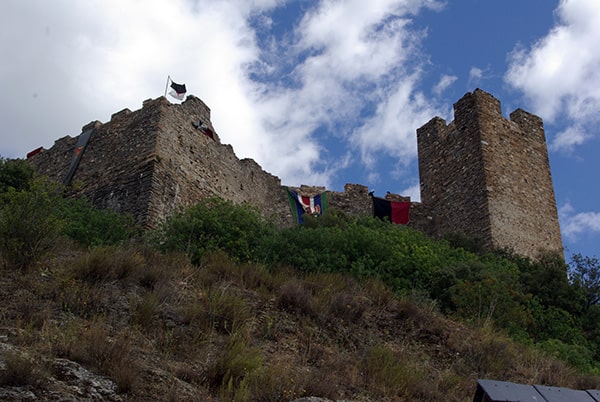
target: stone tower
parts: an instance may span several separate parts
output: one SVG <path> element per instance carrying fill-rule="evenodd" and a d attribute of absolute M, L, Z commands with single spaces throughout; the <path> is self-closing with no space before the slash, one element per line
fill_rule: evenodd
<path fill-rule="evenodd" d="M 502 116 L 500 103 L 495 97 L 477 88 L 454 104 L 454 121 L 449 124 L 437 116 L 417 130 L 419 166 L 422 203 L 431 207 L 434 234 L 439 236 L 452 232 L 460 232 L 481 239 L 486 247 L 508 248 L 521 255 L 537 258 L 541 251 L 556 251 L 562 253 L 562 242 L 542 120 L 538 117 L 520 109 L 513 112 L 508 120 Z"/>

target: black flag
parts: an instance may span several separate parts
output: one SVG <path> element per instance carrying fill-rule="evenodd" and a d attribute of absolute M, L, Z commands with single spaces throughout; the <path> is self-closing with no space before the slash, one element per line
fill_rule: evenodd
<path fill-rule="evenodd" d="M 168 94 L 179 100 L 183 100 L 184 97 L 186 92 L 186 88 L 185 84 L 180 84 L 176 83 L 171 80 L 171 84 L 170 87 L 174 90 Z"/>

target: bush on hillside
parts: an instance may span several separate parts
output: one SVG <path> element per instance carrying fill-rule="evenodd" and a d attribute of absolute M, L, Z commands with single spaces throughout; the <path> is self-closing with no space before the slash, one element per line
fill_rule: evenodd
<path fill-rule="evenodd" d="M 398 292 L 416 289 L 429 293 L 432 281 L 436 273 L 444 268 L 457 262 L 477 258 L 461 249 L 453 249 L 444 242 L 434 242 L 420 232 L 404 226 L 390 224 L 371 217 L 354 218 L 350 219 L 346 217 L 336 219 L 331 217 L 322 221 L 316 219 L 309 225 L 302 225 L 280 231 L 272 239 L 272 243 L 264 249 L 268 250 L 267 261 L 274 265 L 290 265 L 306 273 L 319 272 L 340 272 L 349 273 L 360 279 L 373 278 L 380 279 Z"/>
<path fill-rule="evenodd" d="M 87 246 L 113 245 L 120 244 L 129 239 L 140 231 L 136 226 L 133 216 L 127 214 L 123 214 L 107 209 L 103 210 L 97 209 L 88 201 L 84 198 L 77 199 L 65 199 L 61 202 L 59 210 L 57 212 L 58 217 L 64 221 L 62 233 L 82 245 Z"/>
<path fill-rule="evenodd" d="M 26 269 L 52 247 L 59 236 L 62 226 L 62 222 L 57 216 L 57 208 L 63 200 L 60 189 L 56 184 L 44 179 L 35 179 L 29 184 L 30 190 L 10 187 L 4 193 L 0 194 L 0 253 L 3 266 L 21 269 Z"/>
<path fill-rule="evenodd" d="M 4 159 L 0 156 L 0 193 L 5 193 L 10 188 L 17 190 L 28 190 L 34 176 L 34 172 L 33 168 L 26 160 L 18 159 Z"/>
<path fill-rule="evenodd" d="M 600 261 L 594 257 L 583 256 L 580 254 L 574 254 L 569 268 L 569 273 L 570 281 L 583 301 L 585 310 L 587 310 L 593 306 L 600 304 Z"/>
<path fill-rule="evenodd" d="M 223 251 L 239 261 L 250 261 L 260 259 L 261 249 L 267 238 L 273 235 L 275 230 L 273 224 L 263 218 L 261 214 L 247 205 L 236 205 L 231 202 L 216 197 L 206 199 L 188 209 L 175 214 L 166 221 L 163 226 L 150 235 L 151 241 L 161 249 L 167 251 L 181 251 L 189 255 L 194 264 L 199 264 L 203 255 L 211 251 Z"/>

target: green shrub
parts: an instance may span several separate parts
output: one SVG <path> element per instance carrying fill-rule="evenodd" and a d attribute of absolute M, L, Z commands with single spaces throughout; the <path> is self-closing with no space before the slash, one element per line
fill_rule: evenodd
<path fill-rule="evenodd" d="M 594 367 L 597 363 L 593 361 L 593 352 L 585 345 L 565 343 L 557 339 L 548 339 L 538 344 L 538 347 L 555 358 L 565 361 L 571 365 L 585 372 L 592 372 Z"/>
<path fill-rule="evenodd" d="M 461 317 L 481 325 L 492 323 L 501 328 L 505 328 L 515 333 L 520 333 L 526 324 L 528 316 L 524 306 L 525 298 L 519 283 L 519 271 L 515 264 L 507 260 L 488 255 L 482 259 L 483 265 L 476 264 L 478 271 L 465 275 L 452 286 L 451 291 L 456 314 Z"/>
<path fill-rule="evenodd" d="M 34 172 L 33 168 L 26 160 L 18 159 L 4 159 L 0 156 L 0 194 L 7 192 L 9 188 L 19 191 L 22 190 L 29 190 L 32 181 L 34 177 Z"/>
<path fill-rule="evenodd" d="M 84 246 L 114 245 L 122 243 L 132 237 L 139 231 L 135 224 L 134 219 L 131 215 L 123 214 L 110 210 L 103 210 L 97 209 L 86 199 L 81 198 L 79 199 L 65 199 L 62 204 L 62 208 L 58 211 L 58 216 L 65 221 L 62 233 L 80 244 Z"/>
<path fill-rule="evenodd" d="M 248 261 L 257 260 L 262 253 L 260 249 L 266 239 L 274 234 L 274 226 L 263 218 L 257 211 L 246 205 L 236 205 L 231 202 L 216 198 L 208 198 L 184 211 L 175 214 L 158 230 L 151 237 L 152 242 L 163 250 L 173 250 L 182 251 L 189 255 L 194 264 L 199 264 L 203 256 L 208 252 L 220 250 L 225 252 L 238 261 Z"/>
<path fill-rule="evenodd" d="M 62 226 L 62 221 L 56 216 L 57 208 L 62 201 L 60 189 L 56 184 L 44 179 L 35 179 L 30 185 L 30 190 L 9 187 L 6 192 L 0 194 L 0 253 L 1 263 L 6 267 L 11 267 L 25 270 L 43 256 L 55 243 L 58 237 Z"/>
<path fill-rule="evenodd" d="M 461 232 L 454 232 L 445 234 L 442 238 L 447 241 L 452 247 L 457 248 L 461 248 L 467 251 L 478 254 L 483 252 L 483 244 L 482 239 L 477 237 L 469 236 Z"/>
<path fill-rule="evenodd" d="M 338 272 L 347 273 L 359 279 L 379 279 L 396 291 L 416 288 L 428 291 L 435 274 L 443 267 L 456 261 L 472 259 L 477 257 L 462 250 L 452 248 L 446 243 L 433 241 L 420 232 L 404 226 L 390 224 L 370 217 L 364 217 L 343 222 L 339 221 L 334 225 L 304 225 L 282 230 L 275 235 L 269 245 L 267 259 L 273 265 L 290 265 L 306 273 L 317 272 Z"/>

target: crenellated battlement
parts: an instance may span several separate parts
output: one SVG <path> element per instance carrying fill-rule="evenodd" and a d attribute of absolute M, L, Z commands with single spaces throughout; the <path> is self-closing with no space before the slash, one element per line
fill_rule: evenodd
<path fill-rule="evenodd" d="M 190 95 L 182 104 L 173 104 L 163 97 L 145 100 L 141 109 L 133 111 L 126 109 L 114 113 L 106 124 L 96 121 L 83 126 L 80 137 L 64 137 L 56 141 L 52 148 L 38 152 L 29 159 L 40 173 L 61 181 L 69 177 L 69 196 L 85 195 L 98 207 L 131 213 L 141 225 L 151 228 L 177 210 L 210 196 L 218 196 L 236 203 L 248 203 L 283 226 L 294 224 L 285 188 L 279 178 L 265 171 L 252 159 L 237 159 L 231 145 L 222 144 L 210 119 L 210 109 L 201 99 Z M 562 251 L 562 246 L 542 122 L 540 118 L 519 109 L 510 115 L 510 120 L 503 117 L 499 101 L 484 91 L 477 90 L 467 94 L 454 105 L 454 120 L 448 124 L 437 116 L 417 130 L 422 203 L 412 203 L 410 225 L 435 237 L 451 232 L 460 232 L 481 238 L 487 246 L 509 247 L 521 254 L 534 257 L 540 249 Z M 372 214 L 372 200 L 367 187 L 359 184 L 347 184 L 343 192 L 327 191 L 324 187 L 302 186 L 294 189 L 307 196 L 328 192 L 329 205 L 354 215 Z M 385 198 L 392 201 L 411 201 L 408 197 L 388 193 Z M 74 163 L 74 154 L 80 158 Z"/>

